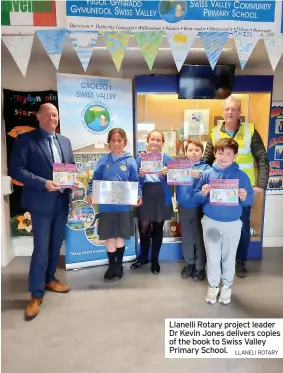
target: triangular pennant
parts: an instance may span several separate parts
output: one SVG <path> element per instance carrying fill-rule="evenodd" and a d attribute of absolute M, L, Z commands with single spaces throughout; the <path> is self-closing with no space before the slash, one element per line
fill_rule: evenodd
<path fill-rule="evenodd" d="M 200 32 L 199 34 L 203 44 L 210 64 L 212 69 L 214 69 L 216 65 L 222 51 L 226 43 L 229 36 L 229 33 L 225 32 Z"/>
<path fill-rule="evenodd" d="M 274 72 L 276 68 L 281 57 L 283 53 L 283 34 L 280 34 L 268 33 L 263 35 L 263 37 L 265 44 L 267 52 L 273 70 Z"/>
<path fill-rule="evenodd" d="M 9 51 L 17 64 L 23 75 L 25 77 L 30 57 L 33 42 L 34 36 L 35 35 L 18 36 L 14 35 L 16 36 L 2 36 L 2 38 Z"/>
<path fill-rule="evenodd" d="M 126 51 L 131 34 L 127 32 L 106 31 L 101 33 L 104 40 L 106 46 L 109 52 L 118 71 L 119 71 Z"/>
<path fill-rule="evenodd" d="M 96 43 L 99 33 L 96 31 L 74 31 L 68 30 L 68 33 L 74 48 L 76 51 L 82 65 L 85 71 L 86 71 Z"/>
<path fill-rule="evenodd" d="M 64 44 L 66 33 L 66 29 L 53 29 L 49 30 L 37 30 L 36 33 L 46 51 L 50 57 L 50 58 L 57 70 L 58 69 Z"/>
<path fill-rule="evenodd" d="M 168 32 L 166 33 L 169 45 L 178 71 L 180 71 L 181 68 L 184 63 L 187 56 L 192 45 L 197 34 L 198 33 L 180 33 Z"/>
<path fill-rule="evenodd" d="M 239 35 L 238 34 L 234 35 L 234 39 L 236 46 L 239 58 L 240 64 L 243 70 L 245 66 L 255 47 L 257 43 L 260 36 L 258 33 L 251 33 L 253 34 L 247 36 Z"/>
<path fill-rule="evenodd" d="M 135 32 L 135 35 L 138 45 L 140 48 L 146 61 L 149 68 L 151 70 L 158 52 L 158 49 L 164 34 L 162 31 L 150 31 L 146 32 Z"/>

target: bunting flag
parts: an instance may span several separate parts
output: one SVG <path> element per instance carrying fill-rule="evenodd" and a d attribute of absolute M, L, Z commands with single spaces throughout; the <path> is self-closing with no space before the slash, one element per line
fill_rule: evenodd
<path fill-rule="evenodd" d="M 268 33 L 263 35 L 263 37 L 267 52 L 273 70 L 274 72 L 276 68 L 281 57 L 283 53 L 283 34 L 278 34 Z"/>
<path fill-rule="evenodd" d="M 198 33 L 179 33 L 167 32 L 166 34 L 171 51 L 177 68 L 179 73 L 181 68 L 184 63 L 186 58 L 193 43 L 197 34 Z"/>
<path fill-rule="evenodd" d="M 68 30 L 68 34 L 70 38 L 74 48 L 76 51 L 82 65 L 85 71 L 86 71 L 96 43 L 99 33 L 96 31 L 72 31 Z"/>
<path fill-rule="evenodd" d="M 107 31 L 101 33 L 104 40 L 106 46 L 109 52 L 118 71 L 119 71 L 126 51 L 131 34 L 127 32 L 123 32 Z"/>
<path fill-rule="evenodd" d="M 250 32 L 249 35 L 242 35 L 234 34 L 234 39 L 236 46 L 240 62 L 241 67 L 243 70 L 245 66 L 255 47 L 257 43 L 260 36 L 258 33 L 256 33 Z"/>
<path fill-rule="evenodd" d="M 66 33 L 66 29 L 53 29 L 49 30 L 40 30 L 36 31 L 36 33 L 42 44 L 57 70 L 59 67 L 60 61 L 65 39 Z"/>
<path fill-rule="evenodd" d="M 225 32 L 200 32 L 199 35 L 201 39 L 203 44 L 210 64 L 212 69 L 214 69 L 216 65 L 222 51 L 226 43 L 229 36 L 229 33 Z"/>
<path fill-rule="evenodd" d="M 150 70 L 152 69 L 154 62 L 158 52 L 159 46 L 161 42 L 163 35 L 163 31 L 150 31 L 146 32 L 135 32 L 135 35 L 138 45 L 140 48 L 145 59 Z"/>
<path fill-rule="evenodd" d="M 34 35 L 19 36 L 15 35 L 13 36 L 2 36 L 2 39 L 11 54 L 24 77 L 25 77 L 27 69 L 27 68 L 30 58 L 31 51 L 33 43 Z"/>

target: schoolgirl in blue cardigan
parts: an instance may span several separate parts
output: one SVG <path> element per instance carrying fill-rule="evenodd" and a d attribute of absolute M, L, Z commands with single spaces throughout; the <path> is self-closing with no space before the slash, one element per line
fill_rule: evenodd
<path fill-rule="evenodd" d="M 137 165 L 139 172 L 139 181 L 143 197 L 143 204 L 137 209 L 138 217 L 138 224 L 140 240 L 140 254 L 135 262 L 131 265 L 131 269 L 136 269 L 149 262 L 149 252 L 150 246 L 152 246 L 151 267 L 152 274 L 157 274 L 161 271 L 158 259 L 163 237 L 163 228 L 165 220 L 170 220 L 173 215 L 172 200 L 172 194 L 171 189 L 167 184 L 167 165 L 168 161 L 173 159 L 169 155 L 162 153 L 162 160 L 163 166 L 158 174 L 147 174 L 141 167 L 141 160 L 139 155 L 137 159 Z M 147 137 L 148 151 L 151 153 L 160 153 L 165 141 L 164 135 L 161 131 L 156 130 L 149 132 Z"/>

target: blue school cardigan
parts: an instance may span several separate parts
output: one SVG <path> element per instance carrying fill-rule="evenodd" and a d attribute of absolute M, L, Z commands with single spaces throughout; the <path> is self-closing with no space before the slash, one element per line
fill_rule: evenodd
<path fill-rule="evenodd" d="M 172 192 L 170 186 L 167 185 L 167 175 L 165 175 L 160 178 L 160 181 L 164 192 L 165 200 L 165 204 L 168 205 L 172 203 Z M 165 152 L 163 155 L 163 167 L 166 166 L 167 166 L 168 161 L 174 160 L 167 154 Z M 140 188 L 142 189 L 146 181 L 144 177 L 139 176 L 139 180 Z M 141 160 L 139 155 L 137 158 L 137 162 L 138 172 L 141 166 Z"/>

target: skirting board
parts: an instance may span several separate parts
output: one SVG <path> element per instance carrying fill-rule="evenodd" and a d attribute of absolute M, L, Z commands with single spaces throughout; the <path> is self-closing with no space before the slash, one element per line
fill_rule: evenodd
<path fill-rule="evenodd" d="M 263 247 L 282 247 L 283 249 L 283 237 L 263 237 Z"/>
<path fill-rule="evenodd" d="M 15 254 L 15 256 L 30 256 L 32 255 L 33 247 L 33 237 L 25 236 L 21 236 L 19 237 L 12 237 L 12 239 L 11 239 Z"/>
<path fill-rule="evenodd" d="M 31 256 L 33 251 L 33 237 L 23 236 L 19 236 L 21 237 L 12 237 L 11 242 L 13 246 L 15 254 L 15 256 Z M 60 253 L 60 255 L 65 255 L 65 246 L 63 242 L 63 244 Z"/>
<path fill-rule="evenodd" d="M 15 255 L 16 256 L 30 256 L 32 255 L 33 247 L 33 237 L 28 237 L 23 236 L 19 237 L 13 237 L 12 240 L 12 244 L 14 249 Z M 283 237 L 263 237 L 263 247 L 283 247 Z M 65 255 L 65 246 L 63 242 L 63 245 L 61 249 L 60 255 Z M 92 265 L 88 265 L 86 266 L 90 266 Z M 101 263 L 104 264 L 106 263 Z"/>

